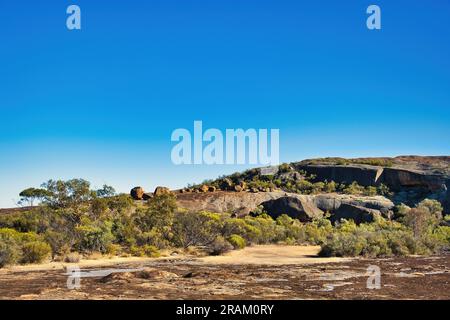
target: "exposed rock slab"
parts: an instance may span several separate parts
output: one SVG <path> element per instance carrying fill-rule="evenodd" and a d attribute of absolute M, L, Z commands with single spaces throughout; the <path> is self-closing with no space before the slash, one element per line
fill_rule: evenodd
<path fill-rule="evenodd" d="M 329 212 L 334 213 L 340 209 L 341 217 L 345 208 L 352 207 L 363 208 L 367 209 L 370 214 L 376 213 L 388 217 L 394 205 L 390 200 L 380 196 L 367 197 L 350 195 L 336 194 L 302 195 L 279 191 L 255 193 L 245 192 L 233 192 L 219 191 L 212 193 L 186 193 L 177 195 L 177 200 L 179 207 L 194 211 L 200 211 L 204 210 L 221 213 L 230 213 L 240 217 L 247 215 L 256 210 L 258 206 L 262 205 L 269 214 L 275 218 L 282 214 L 287 214 L 302 221 L 311 221 L 312 219 L 322 217 L 324 212 Z M 361 220 L 357 214 L 356 218 Z M 356 209 L 351 209 L 352 213 Z"/>
<path fill-rule="evenodd" d="M 395 190 L 397 190 L 403 187 L 423 187 L 431 191 L 435 191 L 441 189 L 445 183 L 443 176 L 423 173 L 423 172 L 407 170 L 395 168 L 385 168 L 379 179 L 380 183 L 383 183 Z"/>
<path fill-rule="evenodd" d="M 368 223 L 372 222 L 381 214 L 379 210 L 372 209 L 360 206 L 349 204 L 344 203 L 337 209 L 331 217 L 332 222 L 340 221 L 341 219 L 354 220 L 356 224 L 364 223 Z"/>
<path fill-rule="evenodd" d="M 361 196 L 341 194 L 321 194 L 314 196 L 314 202 L 317 207 L 322 210 L 331 212 L 339 209 L 342 204 L 347 204 L 364 207 L 381 211 L 388 211 L 394 209 L 394 203 L 390 200 L 382 196 Z"/>
<path fill-rule="evenodd" d="M 271 200 L 275 200 L 288 195 L 288 193 L 282 192 L 263 192 L 259 193 L 239 192 L 216 191 L 212 193 L 186 193 L 177 195 L 177 202 L 179 207 L 194 211 L 199 211 L 203 210 L 221 213 L 225 213 L 226 212 L 240 216 L 244 216 L 255 210 L 261 203 Z"/>
<path fill-rule="evenodd" d="M 319 218 L 323 216 L 323 211 L 318 208 L 314 203 L 312 197 L 297 195 L 293 195 L 289 196 L 284 196 L 275 200 L 266 201 L 261 204 L 264 208 L 269 214 L 274 219 L 283 214 L 286 214 L 291 217 L 299 220 L 302 222 L 308 222 L 315 218 Z"/>
<path fill-rule="evenodd" d="M 375 184 L 383 169 L 380 167 L 364 165 L 299 165 L 295 169 L 305 171 L 309 174 L 315 176 L 314 182 L 323 181 L 334 181 L 338 183 L 342 183 L 349 184 L 355 181 L 364 186 L 370 186 Z"/>

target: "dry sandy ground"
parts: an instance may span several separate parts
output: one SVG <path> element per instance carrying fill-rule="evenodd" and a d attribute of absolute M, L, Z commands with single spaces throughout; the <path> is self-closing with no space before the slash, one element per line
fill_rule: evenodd
<path fill-rule="evenodd" d="M 200 258 L 185 256 L 155 259 L 123 258 L 89 261 L 82 261 L 79 265 L 82 277 L 79 288 L 69 289 L 66 284 L 75 284 L 63 268 L 68 264 L 51 264 L 35 266 L 23 266 L 0 270 L 0 299 L 450 299 L 450 255 L 435 257 L 413 257 L 382 259 L 325 259 L 316 257 L 318 247 L 270 246 L 255 246 L 239 251 L 235 251 L 225 256 Z M 367 282 L 369 278 L 368 267 L 375 265 L 381 270 L 381 283 L 379 289 L 367 289 Z"/>
<path fill-rule="evenodd" d="M 233 251 L 221 256 L 210 256 L 198 259 L 200 261 L 207 264 L 229 264 L 238 265 L 243 264 L 266 265 L 284 265 L 309 264 L 328 263 L 349 261 L 352 259 L 338 258 L 321 258 L 317 256 L 320 250 L 320 246 L 291 246 L 261 245 L 259 246 L 249 247 L 242 250 Z"/>

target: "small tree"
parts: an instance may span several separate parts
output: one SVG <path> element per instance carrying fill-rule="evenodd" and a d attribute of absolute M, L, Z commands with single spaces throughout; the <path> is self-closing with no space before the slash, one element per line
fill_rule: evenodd
<path fill-rule="evenodd" d="M 178 213 L 173 226 L 174 238 L 175 244 L 185 248 L 192 246 L 208 246 L 212 244 L 221 233 L 222 226 L 220 222 L 220 217 L 204 212 L 196 213 L 198 212 L 188 212 L 184 213 Z"/>
<path fill-rule="evenodd" d="M 174 213 L 177 207 L 175 197 L 173 194 L 164 194 L 155 196 L 148 201 L 148 208 L 137 212 L 136 215 L 135 223 L 143 233 L 148 232 L 153 229 L 167 239 L 171 238 L 171 228 L 174 218 Z"/>
<path fill-rule="evenodd" d="M 421 238 L 427 231 L 429 226 L 435 222 L 434 218 L 431 214 L 429 210 L 422 208 L 414 208 L 409 210 L 403 218 L 403 222 L 412 229 L 415 239 Z"/>
<path fill-rule="evenodd" d="M 114 196 L 116 194 L 116 190 L 111 186 L 109 186 L 105 184 L 101 189 L 96 190 L 96 196 L 101 198 L 105 198 Z"/>
<path fill-rule="evenodd" d="M 19 201 L 20 206 L 21 205 L 25 203 L 29 205 L 29 206 L 33 206 L 36 200 L 37 201 L 41 201 L 46 197 L 50 196 L 50 192 L 44 189 L 34 188 L 28 188 L 18 193 L 21 198 Z"/>
<path fill-rule="evenodd" d="M 42 185 L 42 188 L 46 189 L 48 193 L 43 200 L 52 207 L 57 208 L 70 208 L 77 209 L 91 199 L 92 199 L 92 193 L 90 189 L 90 184 L 88 181 L 81 179 L 72 179 L 67 181 L 59 180 L 50 180 Z"/>
<path fill-rule="evenodd" d="M 438 221 L 442 220 L 442 216 L 443 208 L 441 204 L 441 203 L 436 200 L 426 199 L 422 200 L 417 206 L 417 208 L 422 209 L 428 210 L 432 216 L 433 215 Z"/>

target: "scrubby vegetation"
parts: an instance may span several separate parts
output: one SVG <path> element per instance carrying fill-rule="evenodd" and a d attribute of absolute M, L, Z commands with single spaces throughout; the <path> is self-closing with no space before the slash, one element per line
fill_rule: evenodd
<path fill-rule="evenodd" d="M 337 157 L 329 157 L 327 158 L 319 158 L 307 160 L 302 161 L 302 163 L 307 164 L 323 164 L 344 165 L 348 165 L 357 164 L 377 166 L 386 167 L 392 167 L 394 164 L 394 160 L 390 158 L 363 158 L 349 159 Z"/>
<path fill-rule="evenodd" d="M 187 189 L 191 191 L 196 190 L 202 192 L 208 191 L 210 186 L 215 190 L 222 190 L 241 191 L 245 190 L 253 192 L 269 192 L 275 190 L 281 190 L 293 193 L 304 194 L 335 193 L 369 196 L 373 196 L 380 195 L 390 197 L 392 194 L 387 186 L 383 184 L 376 186 L 370 186 L 364 187 L 355 182 L 347 184 L 343 183 L 337 183 L 334 181 L 316 181 L 316 176 L 307 174 L 305 171 L 295 169 L 293 165 L 285 163 L 266 172 L 260 171 L 263 169 L 251 169 L 243 172 L 221 177 L 215 180 L 204 180 L 201 184 L 191 185 Z"/>
<path fill-rule="evenodd" d="M 78 262 L 82 256 L 91 256 L 96 254 L 159 257 L 162 250 L 178 248 L 188 249 L 194 247 L 213 255 L 221 254 L 230 250 L 243 248 L 248 245 L 272 243 L 299 244 L 313 244 L 322 246 L 321 254 L 325 256 L 354 256 L 359 255 L 372 257 L 413 254 L 430 254 L 449 247 L 450 239 L 450 227 L 445 225 L 440 204 L 433 200 L 425 200 L 416 207 L 399 206 L 396 211 L 396 221 L 389 221 L 379 217 L 374 223 L 357 225 L 351 221 L 340 221 L 334 227 L 327 217 L 307 223 L 303 223 L 286 215 L 281 215 L 275 220 L 264 212 L 243 218 L 235 218 L 230 215 L 207 212 L 189 212 L 177 208 L 175 196 L 169 193 L 153 197 L 144 203 L 132 201 L 128 195 L 117 195 L 111 187 L 105 186 L 100 190 L 91 190 L 89 182 L 80 179 L 65 181 L 50 181 L 43 185 L 39 206 L 27 211 L 0 215 L 0 267 L 20 263 L 37 263 L 50 259 L 69 262 Z M 333 189 L 332 184 L 326 182 L 323 187 Z"/>
<path fill-rule="evenodd" d="M 419 254 L 424 255 L 435 253 L 444 250 L 448 250 L 450 245 L 450 227 L 442 224 L 442 207 L 437 201 L 426 199 L 417 205 L 417 207 L 412 209 L 402 205 L 398 209 L 398 213 L 400 217 L 398 221 L 390 221 L 380 218 L 373 223 L 357 225 L 352 221 L 341 221 L 336 227 L 333 232 L 326 240 L 322 247 L 321 255 L 326 256 L 358 256 L 375 257 L 397 255 Z"/>

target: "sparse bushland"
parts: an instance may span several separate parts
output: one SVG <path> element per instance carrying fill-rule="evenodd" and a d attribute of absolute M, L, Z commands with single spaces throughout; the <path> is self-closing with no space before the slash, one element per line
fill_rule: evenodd
<path fill-rule="evenodd" d="M 315 181 L 315 175 L 309 175 L 305 172 L 296 170 L 288 164 L 281 164 L 276 173 L 268 175 L 260 173 L 258 169 L 247 170 L 242 173 L 235 173 L 226 177 L 221 177 L 216 180 L 205 180 L 200 184 L 191 186 L 190 190 L 201 190 L 202 186 L 212 187 L 216 190 L 234 190 L 234 186 L 245 185 L 245 189 L 252 191 L 272 191 L 278 189 L 288 192 L 302 194 L 337 193 L 367 196 L 373 196 L 380 195 L 388 197 L 392 196 L 392 194 L 387 186 L 383 184 L 376 186 L 370 186 L 364 187 L 355 182 L 349 184 L 337 183 L 333 181 Z"/>
<path fill-rule="evenodd" d="M 389 221 L 379 217 L 374 223 L 357 225 L 352 221 L 341 221 L 324 243 L 322 247 L 321 255 L 326 256 L 358 256 L 375 257 L 397 255 L 419 254 L 424 255 L 436 253 L 450 248 L 450 227 L 441 225 L 442 219 L 442 207 L 437 201 L 426 199 L 412 209 L 403 205 L 396 208 L 400 214 L 399 221 Z"/>
<path fill-rule="evenodd" d="M 357 164 L 368 165 L 386 167 L 393 167 L 394 163 L 393 159 L 385 158 L 364 158 L 350 159 L 335 157 L 330 157 L 326 158 L 321 158 L 306 160 L 303 161 L 303 163 L 312 164 L 323 164 L 346 165 Z"/>
<path fill-rule="evenodd" d="M 51 249 L 48 243 L 44 242 L 41 236 L 33 232 L 19 232 L 13 229 L 3 228 L 0 231 L 0 267 L 11 264 L 20 263 L 24 264 L 31 263 L 37 263 L 41 262 L 50 255 Z"/>
<path fill-rule="evenodd" d="M 305 224 L 284 214 L 275 220 L 262 211 L 255 216 L 235 218 L 228 214 L 183 211 L 177 208 L 175 196 L 171 194 L 163 194 L 152 198 L 143 204 L 133 202 L 128 195 L 113 195 L 110 188 L 104 187 L 104 193 L 91 190 L 84 180 L 60 181 L 49 183 L 47 191 L 52 194 L 35 209 L 0 216 L 0 267 L 20 263 L 38 263 L 50 258 L 59 261 L 77 262 L 81 257 L 103 254 L 159 257 L 161 249 L 200 249 L 204 252 L 216 255 L 235 249 L 240 249 L 248 245 L 275 243 L 321 245 L 323 256 L 362 256 L 373 257 L 414 254 L 432 254 L 450 246 L 450 228 L 443 223 L 442 208 L 438 202 L 433 200 L 424 200 L 414 208 L 399 206 L 396 211 L 396 221 L 390 221 L 380 218 L 373 223 L 357 225 L 351 221 L 340 221 L 334 227 L 327 216 Z M 336 188 L 331 183 L 324 183 L 323 188 Z"/>
<path fill-rule="evenodd" d="M 304 171 L 295 169 L 291 164 L 282 164 L 271 174 L 262 174 L 260 169 L 251 169 L 243 172 L 221 177 L 215 180 L 206 180 L 199 184 L 190 186 L 189 190 L 201 190 L 203 186 L 212 187 L 216 190 L 235 190 L 235 187 L 245 185 L 245 189 L 252 191 L 272 191 L 278 189 L 288 192 L 302 194 L 336 193 L 366 196 L 373 196 L 380 195 L 388 197 L 393 195 L 387 186 L 383 184 L 376 186 L 370 186 L 364 187 L 355 182 L 347 184 L 342 183 L 340 184 L 333 181 L 316 181 L 316 176 L 308 174 Z"/>

